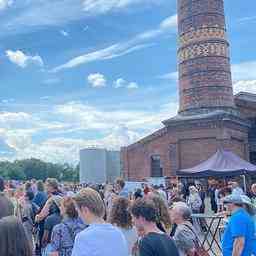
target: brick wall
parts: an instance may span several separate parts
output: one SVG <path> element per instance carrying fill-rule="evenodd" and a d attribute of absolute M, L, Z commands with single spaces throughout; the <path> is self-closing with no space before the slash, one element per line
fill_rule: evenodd
<path fill-rule="evenodd" d="M 126 157 L 125 160 L 126 161 L 124 171 L 126 179 L 133 180 L 142 180 L 151 176 L 151 156 L 155 154 L 160 155 L 164 172 L 164 176 L 173 176 L 178 169 L 189 168 L 194 166 L 206 160 L 215 153 L 218 148 L 222 147 L 230 150 L 245 159 L 248 159 L 249 155 L 248 148 L 248 136 L 246 132 L 228 127 L 220 127 L 216 124 L 212 124 L 212 127 L 208 127 L 191 129 L 171 129 L 164 135 L 142 144 L 137 143 L 136 147 L 126 148 L 122 150 L 122 155 Z"/>

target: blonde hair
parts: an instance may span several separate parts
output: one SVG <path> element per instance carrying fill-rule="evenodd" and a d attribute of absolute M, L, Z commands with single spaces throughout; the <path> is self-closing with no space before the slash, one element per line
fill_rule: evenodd
<path fill-rule="evenodd" d="M 85 189 L 81 189 L 78 194 L 74 197 L 74 199 L 76 203 L 79 208 L 83 207 L 87 207 L 91 213 L 98 217 L 103 217 L 105 213 L 105 208 L 104 203 L 99 193 L 93 189 L 89 188 L 83 188 Z"/>

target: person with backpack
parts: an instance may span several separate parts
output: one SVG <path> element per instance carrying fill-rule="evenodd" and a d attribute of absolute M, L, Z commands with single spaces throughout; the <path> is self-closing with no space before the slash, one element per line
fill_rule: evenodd
<path fill-rule="evenodd" d="M 52 232 L 51 241 L 51 245 L 52 251 L 51 256 L 71 256 L 74 243 L 76 235 L 87 227 L 79 217 L 77 211 L 76 211 L 73 199 L 70 197 L 66 197 L 62 200 L 61 205 L 61 214 L 63 218 L 62 222 L 54 227 Z"/>

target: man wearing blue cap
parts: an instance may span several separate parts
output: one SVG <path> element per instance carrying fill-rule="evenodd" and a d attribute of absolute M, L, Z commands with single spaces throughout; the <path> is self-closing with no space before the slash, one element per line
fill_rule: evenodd
<path fill-rule="evenodd" d="M 254 238 L 255 229 L 253 219 L 250 214 L 253 214 L 254 209 L 252 204 L 249 198 L 244 195 L 233 194 L 225 197 L 223 201 L 231 215 L 223 236 L 222 246 L 223 256 L 249 256 L 253 254 L 253 246 L 255 242 Z"/>

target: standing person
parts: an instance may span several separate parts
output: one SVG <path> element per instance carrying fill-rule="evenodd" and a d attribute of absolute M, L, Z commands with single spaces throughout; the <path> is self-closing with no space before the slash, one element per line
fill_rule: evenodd
<path fill-rule="evenodd" d="M 155 205 L 155 207 L 157 211 L 157 226 L 161 231 L 165 233 L 170 234 L 172 227 L 172 225 L 170 217 L 167 206 L 164 200 L 158 195 L 152 194 L 153 193 L 149 194 L 147 198 L 153 201 Z"/>
<path fill-rule="evenodd" d="M 167 194 L 165 190 L 164 191 L 164 187 L 162 183 L 158 188 L 157 191 L 162 199 L 163 199 L 166 204 L 167 204 Z"/>
<path fill-rule="evenodd" d="M 138 231 L 143 230 L 144 235 L 139 244 L 139 250 L 140 256 L 178 256 L 179 254 L 176 246 L 174 242 L 170 237 L 170 236 L 164 233 L 158 229 L 156 224 L 157 218 L 157 210 L 154 203 L 151 200 L 143 198 L 145 199 L 140 199 L 136 200 L 132 206 L 131 211 L 135 225 Z"/>
<path fill-rule="evenodd" d="M 62 222 L 54 227 L 52 232 L 51 241 L 51 247 L 52 251 L 51 256 L 71 256 L 73 247 L 74 245 L 75 238 L 77 234 L 86 228 L 86 226 L 78 216 L 78 214 L 75 208 L 74 202 L 71 197 L 66 197 L 62 200 L 61 205 L 61 214 L 63 218 Z"/>
<path fill-rule="evenodd" d="M 51 238 L 53 227 L 60 223 L 61 223 L 62 218 L 61 217 L 60 211 L 62 198 L 59 196 L 52 196 L 50 200 L 49 213 L 48 217 L 45 219 L 44 226 L 44 231 L 42 241 L 43 254 L 44 256 L 48 256 L 52 251 L 51 244 Z"/>
<path fill-rule="evenodd" d="M 239 186 L 238 182 L 234 181 L 232 183 L 232 181 L 228 183 L 228 187 L 232 190 L 232 194 L 240 196 L 238 195 L 244 195 L 244 193 L 243 189 Z"/>
<path fill-rule="evenodd" d="M 33 238 L 33 230 L 35 222 L 35 217 L 38 211 L 39 211 L 39 207 L 34 203 L 32 202 L 34 197 L 34 193 L 30 190 L 28 190 L 25 194 L 24 200 L 22 204 L 21 202 L 21 211 L 22 223 L 23 225 L 29 240 L 31 243 L 32 248 L 34 247 Z"/>
<path fill-rule="evenodd" d="M 116 199 L 115 198 L 112 208 L 110 212 L 109 221 L 112 224 L 116 226 L 121 230 L 123 234 L 126 239 L 128 245 L 129 253 L 130 256 L 135 255 L 133 254 L 135 245 L 138 239 L 138 236 L 136 230 L 133 226 L 132 221 L 132 217 L 129 211 L 129 201 L 125 198 L 120 197 Z"/>
<path fill-rule="evenodd" d="M 15 194 L 16 194 L 14 189 L 8 189 L 8 197 L 11 201 L 14 207 L 14 216 L 16 216 L 20 221 L 21 219 L 21 206 L 19 201 L 19 197 L 16 196 Z"/>
<path fill-rule="evenodd" d="M 117 196 L 115 193 L 114 189 L 112 185 L 108 184 L 109 185 L 106 185 L 104 196 L 104 200 L 106 208 L 106 211 L 107 215 L 108 215 L 112 207 L 114 198 L 118 197 Z"/>
<path fill-rule="evenodd" d="M 251 190 L 250 197 L 252 201 L 256 208 L 256 183 L 254 183 L 253 185 L 252 183 Z"/>
<path fill-rule="evenodd" d="M 103 218 L 105 213 L 105 209 L 103 201 L 100 196 L 98 192 L 94 190 L 89 188 L 85 188 L 80 191 L 74 198 L 74 200 L 80 216 L 89 227 L 79 233 L 76 237 L 74 246 L 72 256 L 111 256 L 115 255 L 122 256 L 128 256 L 128 247 L 125 238 L 120 230 L 116 227 L 111 224 L 106 224 Z"/>
<path fill-rule="evenodd" d="M 252 217 L 249 214 L 243 207 L 249 204 L 247 203 L 251 201 L 246 199 L 246 196 L 236 194 L 232 194 L 226 197 L 225 197 L 223 201 L 227 208 L 228 212 L 230 212 L 231 216 L 224 232 L 222 243 L 222 248 L 223 256 L 248 256 L 252 255 L 254 243 L 255 243 L 254 237 L 255 229 Z"/>
<path fill-rule="evenodd" d="M 48 199 L 43 208 L 40 212 L 36 217 L 37 222 L 39 222 L 45 219 L 49 214 L 49 208 L 52 204 L 52 200 L 51 197 L 55 196 L 60 197 L 63 195 L 59 189 L 59 185 L 57 179 L 53 178 L 48 178 L 45 183 L 46 191 L 48 198 Z"/>
<path fill-rule="evenodd" d="M 37 187 L 35 196 L 32 202 L 38 205 L 40 209 L 39 211 L 41 211 L 46 203 L 47 199 L 47 194 L 44 189 L 44 184 L 41 180 L 36 183 Z M 41 252 L 42 245 L 42 241 L 44 230 L 44 220 L 43 218 L 40 222 L 39 220 L 37 224 L 36 222 L 36 232 L 35 237 L 36 235 L 35 243 L 36 241 L 36 250 L 37 252 Z"/>
<path fill-rule="evenodd" d="M 41 210 L 45 204 L 47 200 L 47 195 L 45 191 L 44 190 L 44 183 L 42 181 L 38 181 L 36 184 L 36 187 L 35 192 L 36 190 L 35 196 L 33 200 L 33 202 L 39 206 Z"/>
<path fill-rule="evenodd" d="M 35 196 L 37 192 L 37 184 L 36 179 L 32 179 L 31 182 L 31 187 L 32 191 L 34 194 Z"/>
<path fill-rule="evenodd" d="M 215 213 L 217 213 L 218 209 L 218 207 L 216 201 L 215 195 L 216 187 L 216 183 L 214 180 L 211 185 L 210 183 L 210 185 L 208 191 L 209 196 L 210 198 L 211 210 Z"/>
<path fill-rule="evenodd" d="M 32 250 L 31 246 L 27 237 L 23 226 L 21 223 L 16 217 L 12 216 L 8 216 L 1 219 L 0 220 L 0 255 L 3 256 L 32 256 Z"/>
<path fill-rule="evenodd" d="M 174 203 L 172 210 L 171 208 L 171 213 L 170 213 L 172 221 L 177 225 L 177 227 L 173 236 L 173 238 L 177 246 L 179 251 L 179 255 L 182 256 L 194 255 L 195 253 L 196 246 L 196 242 L 198 239 L 196 235 L 196 231 L 193 226 L 190 220 L 191 220 L 191 209 L 183 202 L 177 202 L 179 203 Z"/>
<path fill-rule="evenodd" d="M 134 194 L 134 200 L 138 200 L 136 199 L 141 198 L 143 197 L 142 191 L 139 187 L 138 190 L 137 188 Z"/>
<path fill-rule="evenodd" d="M 204 213 L 205 211 L 205 202 L 206 194 L 201 183 L 197 183 L 196 186 L 197 189 L 202 202 L 202 204 L 200 208 L 200 213 Z"/>
<path fill-rule="evenodd" d="M 25 192 L 30 191 L 30 192 L 34 193 L 32 189 L 32 185 L 31 182 L 27 181 L 24 185 L 24 188 Z"/>
<path fill-rule="evenodd" d="M 2 177 L 0 177 L 0 219 L 7 216 L 14 215 L 14 206 L 9 198 L 7 198 L 4 192 L 5 187 L 4 185 L 4 181 Z"/>
<path fill-rule="evenodd" d="M 144 195 L 146 195 L 150 192 L 150 188 L 149 188 L 148 184 L 142 184 L 143 190 Z"/>
<path fill-rule="evenodd" d="M 200 213 L 200 210 L 202 205 L 202 201 L 198 192 L 197 188 L 195 186 L 191 186 L 190 185 L 189 190 L 188 205 L 191 209 L 193 213 Z"/>
<path fill-rule="evenodd" d="M 123 179 L 119 178 L 116 180 L 116 184 L 115 185 L 117 194 L 121 197 L 124 197 L 128 199 L 129 197 L 129 193 L 127 189 L 125 187 L 125 181 Z"/>
<path fill-rule="evenodd" d="M 198 192 L 197 188 L 194 186 L 190 186 L 189 189 L 189 195 L 187 203 L 190 208 L 191 209 L 193 214 L 199 214 L 202 205 L 202 201 Z M 197 232 L 201 232 L 201 223 L 199 219 L 193 217 L 192 220 L 193 220 L 193 224 L 197 231 Z"/>

